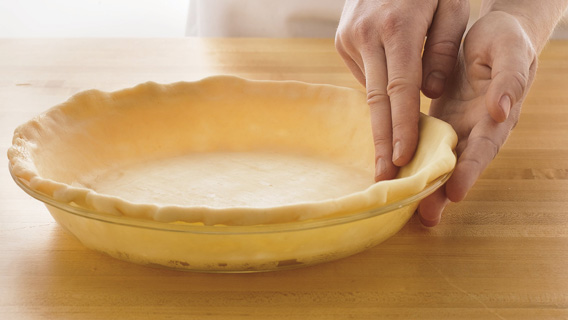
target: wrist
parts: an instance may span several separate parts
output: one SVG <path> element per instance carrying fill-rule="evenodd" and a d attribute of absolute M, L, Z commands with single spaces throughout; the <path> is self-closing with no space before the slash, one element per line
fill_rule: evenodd
<path fill-rule="evenodd" d="M 532 23 L 531 19 L 528 19 L 521 14 L 517 14 L 499 10 L 495 10 L 487 13 L 493 15 L 498 14 L 500 21 L 504 21 L 506 19 L 511 22 L 509 26 L 517 26 L 518 33 L 517 34 L 525 39 L 525 43 L 529 43 L 536 55 L 539 53 L 546 42 L 548 38 L 548 34 L 545 36 L 541 35 Z M 514 27 L 510 31 L 516 28 Z"/>
<path fill-rule="evenodd" d="M 568 0 L 549 0 L 545 1 L 523 0 L 483 0 L 480 17 L 492 12 L 502 12 L 509 15 L 515 19 L 528 37 L 536 52 L 539 53 L 545 45 L 562 15 L 568 5 Z"/>

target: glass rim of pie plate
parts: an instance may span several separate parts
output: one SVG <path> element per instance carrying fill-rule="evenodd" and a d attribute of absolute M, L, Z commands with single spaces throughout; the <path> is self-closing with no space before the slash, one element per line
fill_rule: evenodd
<path fill-rule="evenodd" d="M 165 222 L 108 214 L 58 201 L 38 191 L 31 189 L 25 181 L 15 176 L 9 164 L 10 174 L 17 185 L 29 195 L 45 204 L 83 218 L 129 227 L 148 229 L 162 231 L 201 234 L 218 234 L 222 235 L 239 234 L 256 234 L 290 232 L 329 227 L 331 226 L 349 223 L 374 217 L 388 213 L 407 206 L 424 198 L 431 194 L 445 183 L 451 176 L 452 172 L 446 173 L 430 182 L 422 191 L 405 198 L 376 208 L 364 210 L 359 212 L 307 220 L 271 224 L 255 225 L 207 225 L 184 222 L 180 223 L 172 222 Z"/>

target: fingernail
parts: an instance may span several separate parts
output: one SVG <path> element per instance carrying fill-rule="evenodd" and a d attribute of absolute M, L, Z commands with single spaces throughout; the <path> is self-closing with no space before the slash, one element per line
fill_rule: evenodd
<path fill-rule="evenodd" d="M 400 141 L 396 141 L 393 148 L 393 162 L 395 162 L 401 157 L 402 153 L 402 146 Z"/>
<path fill-rule="evenodd" d="M 427 76 L 426 81 L 426 89 L 431 92 L 440 93 L 443 91 L 445 84 L 446 78 L 444 74 L 438 71 L 433 71 Z"/>
<path fill-rule="evenodd" d="M 509 113 L 511 108 L 511 101 L 508 95 L 504 95 L 500 98 L 499 103 L 499 105 L 502 109 L 505 115 L 505 119 L 508 118 Z"/>
<path fill-rule="evenodd" d="M 375 179 L 378 183 L 379 179 L 379 177 L 382 177 L 385 173 L 387 169 L 387 165 L 385 160 L 383 158 L 379 158 L 377 161 L 376 168 L 376 172 Z"/>

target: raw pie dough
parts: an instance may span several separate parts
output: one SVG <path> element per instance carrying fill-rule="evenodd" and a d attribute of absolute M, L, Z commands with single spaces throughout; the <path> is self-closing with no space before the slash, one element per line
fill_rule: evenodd
<path fill-rule="evenodd" d="M 420 121 L 420 141 L 414 159 L 401 170 L 397 179 L 373 183 L 374 155 L 368 108 L 364 94 L 353 89 L 288 81 L 251 81 L 229 76 L 217 76 L 194 82 L 183 82 L 165 85 L 148 82 L 132 88 L 110 93 L 93 90 L 81 93 L 21 126 L 15 132 L 13 144 L 8 153 L 12 172 L 32 189 L 62 202 L 103 213 L 169 222 L 203 223 L 209 225 L 251 225 L 289 222 L 349 214 L 378 207 L 418 193 L 434 180 L 453 169 L 456 160 L 453 152 L 457 139 L 452 127 L 441 121 L 421 114 Z"/>

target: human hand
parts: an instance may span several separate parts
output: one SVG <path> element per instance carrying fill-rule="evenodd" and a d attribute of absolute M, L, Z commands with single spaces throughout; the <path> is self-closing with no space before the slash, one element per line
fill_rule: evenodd
<path fill-rule="evenodd" d="M 537 66 L 537 54 L 527 34 L 516 18 L 504 12 L 491 12 L 479 19 L 471 28 L 465 38 L 456 69 L 442 97 L 432 102 L 429 114 L 451 124 L 459 136 L 456 150 L 458 160 L 453 174 L 446 184 L 419 204 L 419 213 L 422 223 L 427 226 L 435 226 L 440 220 L 443 209 L 450 201 L 454 202 L 461 201 L 487 166 L 497 154 L 519 119 L 522 103 L 533 81 Z"/>
<path fill-rule="evenodd" d="M 375 181 L 395 178 L 399 167 L 408 163 L 413 156 L 417 145 L 420 95 L 420 89 L 429 97 L 436 98 L 442 94 L 446 82 L 456 62 L 462 36 L 469 18 L 469 2 L 465 0 L 369 0 L 365 1 L 347 0 L 342 15 L 336 36 L 336 48 L 357 80 L 366 87 L 375 147 Z M 424 47 L 424 55 L 420 57 Z"/>

